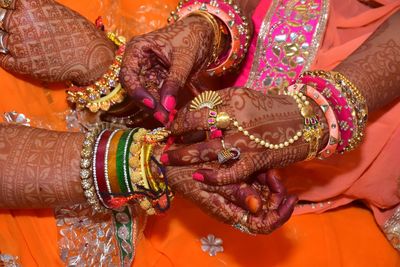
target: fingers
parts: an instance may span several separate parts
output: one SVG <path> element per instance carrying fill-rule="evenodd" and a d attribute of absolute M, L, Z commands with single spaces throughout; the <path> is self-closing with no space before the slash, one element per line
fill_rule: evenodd
<path fill-rule="evenodd" d="M 193 174 L 193 179 L 207 184 L 214 185 L 225 185 L 237 183 L 244 182 L 249 178 L 252 173 L 258 171 L 258 167 L 255 163 L 250 155 L 245 155 L 242 159 L 236 161 L 229 165 L 220 165 L 220 168 L 208 169 L 205 168 L 199 169 Z"/>
<path fill-rule="evenodd" d="M 150 60 L 153 56 L 151 55 L 153 51 L 148 47 L 146 47 L 147 43 L 143 44 L 139 42 L 133 42 L 128 45 L 123 61 L 120 73 L 120 80 L 124 88 L 126 89 L 131 100 L 140 105 L 143 106 L 152 112 L 154 117 L 159 121 L 165 125 L 168 121 L 168 113 L 159 103 L 156 98 L 158 92 L 153 92 L 153 94 L 144 87 L 141 79 L 152 66 Z"/>
<path fill-rule="evenodd" d="M 242 184 L 236 184 L 224 186 L 206 186 L 205 190 L 213 193 L 217 193 L 221 195 L 228 200 L 242 208 L 249 211 L 254 214 L 258 212 L 262 206 L 262 202 L 260 194 L 258 193 L 256 189 L 244 183 Z"/>
<path fill-rule="evenodd" d="M 267 208 L 270 209 L 277 209 L 287 195 L 286 188 L 285 188 L 280 180 L 277 175 L 277 171 L 272 169 L 273 170 L 268 170 L 267 172 L 259 174 L 256 179 L 260 182 L 260 184 L 268 186 L 269 191 L 270 191 L 268 195 Z"/>
<path fill-rule="evenodd" d="M 207 130 L 209 127 L 207 121 L 209 114 L 209 109 L 205 108 L 198 110 L 192 110 L 194 111 L 189 110 L 189 106 L 187 106 L 182 109 L 178 111 L 174 120 L 169 127 L 170 130 L 173 135 L 181 135 L 189 133 L 194 131 Z"/>

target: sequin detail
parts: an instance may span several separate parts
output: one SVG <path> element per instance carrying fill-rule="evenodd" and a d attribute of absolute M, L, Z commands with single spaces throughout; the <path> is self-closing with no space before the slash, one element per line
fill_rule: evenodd
<path fill-rule="evenodd" d="M 223 247 L 223 243 L 222 239 L 217 237 L 212 234 L 210 234 L 206 236 L 208 237 L 204 237 L 200 239 L 201 245 L 201 249 L 205 252 L 209 254 L 209 256 L 215 256 L 218 254 L 216 253 L 222 252 L 224 251 Z"/>
<path fill-rule="evenodd" d="M 17 256 L 13 256 L 8 254 L 0 254 L 0 266 L 9 267 L 20 267 L 21 265 Z"/>
<path fill-rule="evenodd" d="M 249 77 L 247 82 L 246 87 L 262 91 L 265 93 L 269 91 L 280 92 L 297 78 L 301 73 L 309 68 L 314 59 L 325 29 L 328 13 L 328 0 L 274 0 L 261 26 L 257 43 L 257 47 Z"/>
<path fill-rule="evenodd" d="M 68 266 L 130 266 L 134 255 L 134 245 L 133 238 L 137 233 L 136 226 L 132 220 L 129 212 L 121 211 L 126 215 L 122 221 L 119 216 L 116 220 L 118 212 L 96 213 L 89 207 L 85 204 L 83 205 L 79 204 L 66 208 L 61 208 L 55 209 L 55 214 L 59 235 L 59 248 L 61 260 Z M 130 245 L 121 244 L 121 237 L 125 237 L 124 241 Z M 119 250 L 122 246 L 123 251 Z"/>
<path fill-rule="evenodd" d="M 392 244 L 394 248 L 400 251 L 400 207 L 398 207 L 395 212 L 393 216 L 384 224 L 383 229 L 382 229 L 390 243 Z"/>
<path fill-rule="evenodd" d="M 15 111 L 11 111 L 9 112 L 5 112 L 3 115 L 4 121 L 8 123 L 11 123 L 21 125 L 30 126 L 30 119 L 26 117 L 26 115 L 22 113 L 19 113 Z"/>

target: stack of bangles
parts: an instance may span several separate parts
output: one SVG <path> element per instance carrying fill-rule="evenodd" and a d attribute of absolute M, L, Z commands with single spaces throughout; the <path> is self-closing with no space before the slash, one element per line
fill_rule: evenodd
<path fill-rule="evenodd" d="M 109 124 L 97 124 L 89 130 L 86 134 L 81 155 L 81 168 L 80 177 L 85 196 L 88 202 L 95 210 L 100 212 L 109 209 L 116 209 L 129 204 L 138 204 L 149 215 L 157 214 L 166 211 L 169 207 L 172 196 L 165 174 L 164 167 L 156 160 L 152 156 L 153 148 L 167 138 L 169 134 L 163 127 L 152 131 L 137 128 L 131 129 L 118 129 Z"/>
<path fill-rule="evenodd" d="M 67 91 L 67 101 L 75 105 L 78 110 L 86 108 L 92 112 L 97 112 L 100 110 L 107 111 L 114 105 L 122 102 L 126 94 L 119 81 L 119 76 L 122 60 L 125 50 L 126 39 L 122 36 L 118 36 L 114 33 L 108 31 L 107 36 L 118 48 L 115 54 L 114 62 L 109 67 L 106 73 L 99 78 L 94 84 L 83 87 L 72 85 Z"/>
<path fill-rule="evenodd" d="M 214 34 L 214 42 L 211 55 L 207 65 L 206 72 L 210 75 L 221 75 L 239 65 L 245 56 L 249 47 L 250 37 L 250 33 L 249 24 L 246 17 L 242 13 L 238 6 L 233 4 L 231 0 L 186 0 L 182 2 L 179 2 L 176 11 L 172 12 L 168 20 L 169 23 L 173 23 L 185 17 L 194 15 L 203 17 L 212 26 Z"/>
<path fill-rule="evenodd" d="M 209 108 L 209 116 L 207 122 L 210 132 L 210 139 L 221 138 L 222 149 L 218 154 L 218 159 L 221 164 L 232 160 L 239 159 L 240 155 L 240 149 L 233 147 L 227 148 L 223 140 L 223 131 L 231 125 L 252 141 L 266 148 L 275 150 L 287 147 L 294 143 L 302 137 L 305 142 L 309 144 L 309 153 L 305 160 L 310 160 L 318 156 L 321 160 L 329 157 L 337 152 L 342 153 L 355 149 L 361 142 L 364 135 L 367 120 L 368 112 L 366 101 L 356 86 L 352 83 L 344 76 L 338 72 L 314 71 L 309 71 L 302 74 L 296 84 L 291 85 L 286 89 L 285 94 L 294 98 L 299 108 L 300 113 L 304 120 L 304 126 L 291 137 L 280 143 L 273 143 L 257 137 L 242 127 L 238 121 L 231 117 L 225 112 L 218 112 L 218 107 L 223 101 L 216 91 L 208 91 L 204 92 L 191 101 L 190 110 L 196 110 L 204 108 Z M 329 137 L 326 146 L 319 152 L 320 142 L 323 136 L 323 126 L 309 102 L 314 101 L 322 111 L 329 130 Z"/>

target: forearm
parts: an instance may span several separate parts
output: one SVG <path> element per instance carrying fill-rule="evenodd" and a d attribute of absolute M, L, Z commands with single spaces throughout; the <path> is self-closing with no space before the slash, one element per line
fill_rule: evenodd
<path fill-rule="evenodd" d="M 400 96 L 400 34 L 398 33 L 400 25 L 400 11 L 393 15 L 379 27 L 377 31 L 370 36 L 365 43 L 335 69 L 343 74 L 356 85 L 366 98 L 368 107 L 370 111 L 376 110 L 392 102 Z"/>
<path fill-rule="evenodd" d="M 45 208 L 68 205 L 85 202 L 79 176 L 80 166 L 80 153 L 84 136 L 80 133 L 65 133 L 12 125 L 0 124 L 0 208 Z"/>

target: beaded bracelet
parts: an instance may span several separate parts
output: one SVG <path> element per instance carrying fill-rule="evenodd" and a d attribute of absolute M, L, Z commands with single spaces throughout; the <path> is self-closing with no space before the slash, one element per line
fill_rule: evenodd
<path fill-rule="evenodd" d="M 305 95 L 311 99 L 320 107 L 323 112 L 327 122 L 329 129 L 329 139 L 327 144 L 325 148 L 320 151 L 319 155 L 323 158 L 327 158 L 334 154 L 338 145 L 340 137 L 337 121 L 335 114 L 332 108 L 329 103 L 326 99 L 322 94 L 312 87 L 304 84 L 293 84 L 287 88 L 287 92 L 301 92 Z"/>
<path fill-rule="evenodd" d="M 84 191 L 85 196 L 89 205 L 97 212 L 102 212 L 105 210 L 101 205 L 98 198 L 96 196 L 96 191 L 91 170 L 92 170 L 92 161 L 93 153 L 95 145 L 96 135 L 97 137 L 100 131 L 101 131 L 101 127 L 98 125 L 96 125 L 88 131 L 85 135 L 85 141 L 84 139 L 81 155 L 81 159 L 80 164 L 81 168 L 80 172 L 81 184 Z"/>
<path fill-rule="evenodd" d="M 179 2 L 175 12 L 171 12 L 171 16 L 169 17 L 168 22 L 172 23 L 194 12 L 207 12 L 219 19 L 224 24 L 230 35 L 230 50 L 226 53 L 220 54 L 213 64 L 212 63 L 206 71 L 210 76 L 224 74 L 227 70 L 239 65 L 245 56 L 247 52 L 249 44 L 250 36 L 249 24 L 246 17 L 242 15 L 238 5 L 232 5 L 232 1 L 228 0 L 186 0 L 183 2 Z"/>

